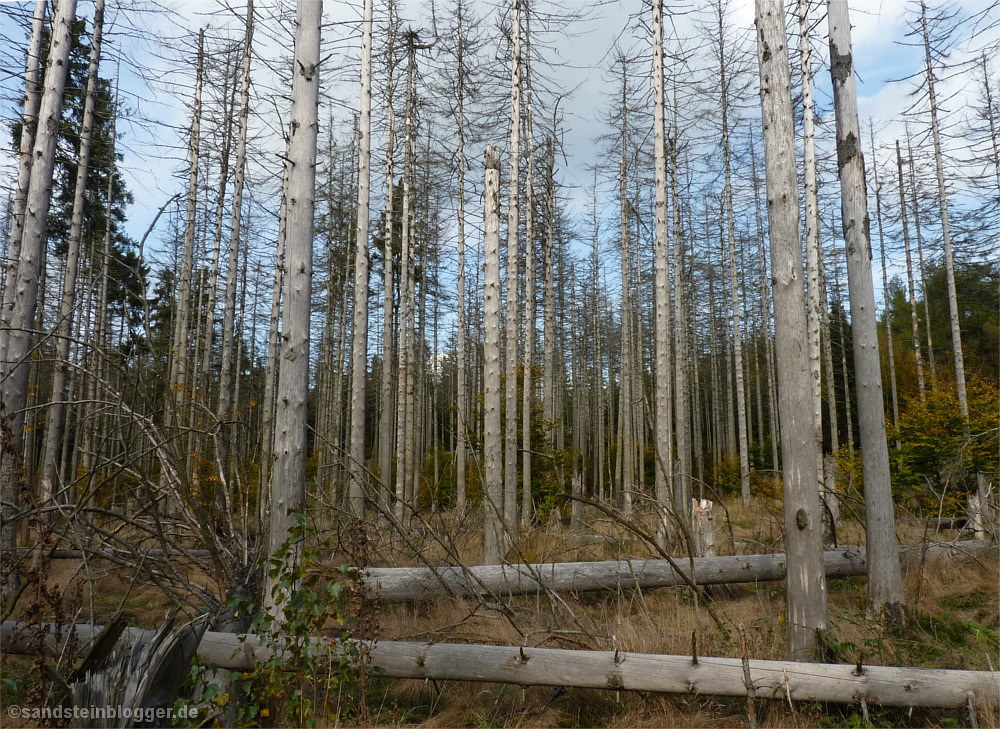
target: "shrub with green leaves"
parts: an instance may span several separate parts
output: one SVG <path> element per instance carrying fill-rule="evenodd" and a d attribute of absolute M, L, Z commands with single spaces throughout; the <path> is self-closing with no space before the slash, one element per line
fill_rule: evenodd
<path fill-rule="evenodd" d="M 272 653 L 272 657 L 257 662 L 251 671 L 239 675 L 239 684 L 245 696 L 237 714 L 241 724 L 247 726 L 287 726 L 310 727 L 330 724 L 351 713 L 363 682 L 360 677 L 366 668 L 367 644 L 352 639 L 349 623 L 352 616 L 351 590 L 361 581 L 358 570 L 345 564 L 333 569 L 320 570 L 318 561 L 322 546 L 317 544 L 316 533 L 302 514 L 295 514 L 295 523 L 287 539 L 267 563 L 267 572 L 272 581 L 277 615 L 263 610 L 256 612 L 249 631 L 261 636 L 263 643 Z"/>

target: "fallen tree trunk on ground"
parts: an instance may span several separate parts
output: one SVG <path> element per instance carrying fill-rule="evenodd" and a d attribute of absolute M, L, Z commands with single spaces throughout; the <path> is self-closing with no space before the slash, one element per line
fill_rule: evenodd
<path fill-rule="evenodd" d="M 592 651 L 477 645 L 380 641 L 369 648 L 372 668 L 380 677 L 505 683 L 529 686 L 554 686 L 728 696 L 746 696 L 743 659 L 660 655 L 613 651 Z M 869 704 L 953 708 L 965 707 L 970 695 L 979 701 L 1000 695 L 1000 672 L 869 666 L 803 663 L 749 659 L 750 676 L 755 697 L 855 704 L 863 699 Z M 250 670 L 256 660 L 268 660 L 274 651 L 256 635 L 239 636 L 227 633 L 206 632 L 197 651 L 202 662 L 227 669 Z M 0 640 L 6 653 L 22 653 L 31 651 L 23 624 L 7 621 L 0 628 Z M 76 638 L 84 644 L 100 632 L 99 626 L 76 625 Z M 47 628 L 46 649 L 53 653 L 61 650 L 51 624 Z M 129 628 L 131 640 L 147 631 Z"/>
<path fill-rule="evenodd" d="M 778 581 L 785 577 L 786 559 L 785 554 L 763 554 L 688 559 L 675 558 L 677 569 L 664 559 L 643 559 L 612 561 L 496 565 L 464 567 L 451 566 L 435 567 L 372 568 L 366 571 L 364 583 L 372 592 L 377 590 L 382 603 L 428 600 L 445 596 L 503 596 L 534 594 L 547 591 L 572 592 L 630 589 L 648 589 L 687 584 L 679 572 L 701 585 Z M 827 579 L 867 574 L 866 550 L 862 547 L 849 547 L 824 552 Z M 900 546 L 904 555 L 926 550 L 930 556 L 965 551 L 973 552 L 994 548 L 990 543 L 967 541 L 938 546 L 914 545 Z"/>

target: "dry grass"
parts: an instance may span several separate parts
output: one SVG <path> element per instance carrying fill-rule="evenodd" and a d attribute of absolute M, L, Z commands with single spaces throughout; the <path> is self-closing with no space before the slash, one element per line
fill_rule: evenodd
<path fill-rule="evenodd" d="M 785 603 L 779 582 L 712 589 L 712 606 L 730 631 L 723 635 L 688 588 L 563 596 L 561 601 L 544 596 L 517 597 L 502 602 L 448 599 L 424 604 L 383 606 L 380 618 L 380 636 L 387 640 L 424 640 L 572 648 L 618 649 L 642 652 L 690 655 L 694 635 L 700 655 L 740 656 L 735 626 L 742 626 L 750 658 L 782 659 L 786 656 Z M 999 595 L 1000 573 L 994 553 L 983 559 L 958 554 L 907 559 L 903 569 L 911 620 L 906 628 L 889 630 L 866 613 L 866 584 L 863 577 L 831 581 L 829 593 L 831 632 L 843 659 L 854 661 L 859 651 L 867 664 L 918 665 L 985 670 L 998 667 Z M 537 727 L 590 726 L 627 727 L 747 727 L 746 702 L 742 699 L 698 698 L 601 691 L 534 689 L 458 683 L 428 687 L 420 682 L 382 681 L 376 699 L 384 706 L 396 707 L 382 715 L 385 722 L 432 727 L 454 726 Z M 653 556 L 654 550 L 614 523 L 594 517 L 589 529 L 612 538 L 599 543 L 547 525 L 523 537 L 520 554 L 507 556 L 525 561 L 562 561 Z M 748 512 L 737 504 L 719 518 L 720 553 L 782 550 L 781 515 L 775 504 L 754 504 Z M 758 727 L 864 726 L 858 707 L 757 701 Z M 870 708 L 871 726 L 968 726 L 969 718 L 965 711 L 910 711 Z M 459 553 L 466 564 L 476 563 L 480 547 L 477 533 L 466 533 L 455 540 L 466 547 Z M 979 726 L 1000 726 L 997 701 L 978 706 Z M 863 544 L 863 527 L 849 520 L 841 529 L 840 544 Z M 898 527 L 903 540 L 919 541 L 926 524 L 904 518 Z"/>
<path fill-rule="evenodd" d="M 690 655 L 694 639 L 699 655 L 740 656 L 737 626 L 741 626 L 750 658 L 781 659 L 786 656 L 785 605 L 780 582 L 711 588 L 712 607 L 727 628 L 721 632 L 704 606 L 688 588 L 488 600 L 441 599 L 431 603 L 381 606 L 378 631 L 380 639 L 540 646 L 573 649 L 618 649 L 639 652 Z M 911 621 L 906 628 L 888 630 L 866 614 L 865 578 L 830 581 L 829 590 L 831 633 L 844 659 L 853 661 L 859 651 L 866 663 L 985 669 L 1000 667 L 1000 570 L 995 552 L 979 559 L 961 555 L 911 558 L 905 563 L 905 586 Z M 747 727 L 746 700 L 573 689 L 532 688 L 459 682 L 441 684 L 375 678 L 368 697 L 373 724 L 384 726 L 462 727 Z M 370 533 L 374 565 L 476 564 L 482 551 L 480 517 L 473 513 L 460 523 L 449 512 L 414 521 L 405 540 L 383 524 Z M 588 509 L 585 534 L 571 534 L 564 524 L 550 523 L 521 536 L 520 549 L 507 555 L 511 561 L 542 562 L 655 557 L 655 549 L 617 521 Z M 745 509 L 736 501 L 716 516 L 719 554 L 782 551 L 780 503 L 760 500 Z M 82 619 L 94 609 L 97 621 L 113 611 L 129 589 L 128 578 L 110 569 L 89 575 L 68 561 L 54 562 L 49 581 L 66 589 L 82 581 Z M 756 704 L 758 727 L 863 726 L 857 707 L 758 700 Z M 871 708 L 871 726 L 968 727 L 970 718 L 962 711 L 907 711 Z M 125 605 L 137 622 L 158 623 L 166 607 L 161 593 L 147 585 L 130 591 Z M 979 726 L 1000 726 L 1000 698 L 979 703 Z M 927 524 L 903 518 L 897 525 L 902 541 L 920 541 Z M 841 545 L 863 543 L 863 526 L 848 519 L 838 534 Z M 651 519 L 639 517 L 634 527 L 649 534 Z M 344 554 L 335 549 L 328 559 L 338 565 Z M 680 557 L 683 548 L 677 543 L 670 550 Z"/>

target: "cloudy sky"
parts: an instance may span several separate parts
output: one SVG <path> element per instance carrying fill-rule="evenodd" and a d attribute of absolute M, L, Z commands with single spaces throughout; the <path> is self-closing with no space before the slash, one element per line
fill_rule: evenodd
<path fill-rule="evenodd" d="M 184 141 L 190 112 L 192 37 L 198 27 L 235 28 L 239 20 L 213 2 L 194 0 L 163 0 L 176 14 L 157 13 L 151 8 L 113 11 L 112 53 L 125 57 L 121 66 L 123 96 L 133 119 L 121 122 L 126 171 L 136 202 L 130 213 L 130 233 L 140 238 L 160 205 L 183 187 Z M 563 64 L 551 71 L 561 89 L 574 91 L 561 105 L 565 113 L 564 159 L 560 166 L 560 180 L 567 186 L 571 209 L 581 216 L 594 176 L 590 168 L 599 150 L 598 137 L 608 130 L 601 116 L 606 113 L 612 88 L 606 70 L 614 43 L 635 56 L 648 54 L 648 43 L 640 23 L 648 14 L 648 5 L 638 0 L 563 0 L 563 7 L 581 12 L 586 18 L 573 26 L 572 37 L 548 39 L 547 55 Z M 914 5 L 906 0 L 868 0 L 852 3 L 853 42 L 863 133 L 871 126 L 883 143 L 902 135 L 902 112 L 912 104 L 913 83 L 886 83 L 921 71 L 923 49 L 906 45 L 907 21 Z M 328 66 L 333 76 L 326 84 L 327 94 L 341 100 L 340 115 L 356 103 L 356 59 L 358 54 L 360 3 L 326 2 Z M 279 84 L 264 62 L 290 52 L 292 27 L 263 23 L 254 40 L 259 57 L 254 70 L 256 90 Z M 272 168 L 280 148 L 279 116 L 288 113 L 279 100 L 269 99 L 253 110 L 261 115 L 256 131 L 265 152 L 256 162 L 258 174 Z M 12 61 L 24 62 L 8 50 L 0 80 L 4 119 L 15 115 L 20 82 Z M 698 32 L 698 16 L 706 4 L 691 0 L 685 3 L 667 2 L 678 35 L 695 37 Z M 817 99 L 821 106 L 830 106 L 828 72 L 825 67 L 825 20 L 815 28 Z M 753 0 L 733 0 L 729 9 L 733 38 L 752 39 Z M 976 94 L 975 77 L 967 74 L 945 82 L 942 95 L 960 94 L 949 103 L 953 112 Z M 429 23 L 428 3 L 402 0 L 400 14 L 417 26 Z M 0 159 L 1 190 L 9 188 L 13 165 L 6 134 Z M 987 0 L 966 0 L 959 5 L 965 14 L 973 14 L 992 4 Z M 16 38 L 19 32 L 7 15 L 0 17 L 0 37 Z M 1000 38 L 1000 29 L 995 28 L 969 45 L 979 48 Z M 494 3 L 472 2 L 480 15 L 496 14 Z M 748 115 L 755 113 L 756 89 L 744 102 Z M 101 68 L 104 75 L 114 75 L 115 61 L 110 57 Z M 259 0 L 261 15 L 274 17 L 275 9 Z M 138 68 L 149 67 L 148 84 L 140 81 Z M 960 61 L 969 49 L 960 46 L 951 58 Z M 6 1 L 5 5 L 30 8 L 31 3 Z M 449 2 L 435 1 L 438 17 Z M 92 3 L 81 1 L 81 11 L 89 14 Z M 648 61 L 642 68 L 648 75 Z"/>

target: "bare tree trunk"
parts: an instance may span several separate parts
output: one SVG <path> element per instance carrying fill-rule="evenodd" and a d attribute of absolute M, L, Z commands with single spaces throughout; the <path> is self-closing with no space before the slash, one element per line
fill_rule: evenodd
<path fill-rule="evenodd" d="M 921 0 L 921 26 L 925 52 L 927 89 L 929 98 L 935 165 L 941 221 L 948 294 L 953 355 L 958 403 L 963 420 L 963 430 L 968 436 L 969 416 L 961 335 L 950 228 L 949 213 L 941 144 L 932 56 L 926 13 L 926 3 Z"/>
<path fill-rule="evenodd" d="M 6 352 L 9 334 L 8 324 L 13 310 L 17 271 L 23 233 L 33 150 L 42 95 L 41 80 L 41 56 L 43 44 L 43 28 L 48 0 L 36 0 L 25 70 L 25 94 L 23 104 L 21 138 L 19 144 L 19 158 L 17 183 L 11 221 L 4 282 L 2 310 L 0 310 L 0 352 Z"/>
<path fill-rule="evenodd" d="M 46 235 L 46 223 L 52 191 L 55 156 L 76 6 L 76 0 L 60 0 L 56 8 L 44 81 L 25 203 L 22 234 L 15 280 L 11 292 L 10 330 L 1 370 L 2 396 L 0 414 L 10 425 L 10 435 L 0 447 L 0 550 L 6 551 L 5 560 L 14 558 L 23 458 L 25 408 L 28 398 L 30 366 L 29 356 L 32 345 Z M 19 585 L 16 570 L 0 576 L 0 600 L 6 600 Z"/>
<path fill-rule="evenodd" d="M 235 102 L 235 93 L 225 95 L 222 101 L 221 116 L 222 120 L 222 142 L 219 154 L 220 166 L 215 205 L 215 223 L 212 241 L 212 250 L 207 283 L 204 288 L 206 300 L 199 304 L 198 310 L 203 313 L 203 317 L 199 317 L 199 326 L 204 318 L 205 330 L 196 338 L 202 351 L 197 358 L 200 373 L 207 374 L 211 372 L 217 285 L 220 266 L 222 238 L 228 187 L 230 176 L 229 164 L 232 141 L 232 119 Z M 230 83 L 231 62 L 227 52 L 224 76 L 226 86 Z M 203 392 L 206 407 L 210 406 L 209 392 Z M 194 381 L 198 381 L 197 374 Z"/>
<path fill-rule="evenodd" d="M 503 520 L 510 540 L 515 541 L 517 530 L 517 471 L 518 465 L 517 422 L 518 287 L 519 277 L 519 159 L 520 149 L 521 97 L 521 0 L 513 0 L 513 15 L 511 28 L 512 42 L 511 103 L 507 243 L 506 350 L 504 467 Z"/>
<path fill-rule="evenodd" d="M 799 0 L 798 7 L 799 19 L 803 109 L 803 158 L 805 185 L 806 246 L 807 254 L 807 311 L 810 377 L 812 388 L 813 418 L 813 430 L 816 447 L 818 488 L 822 488 L 824 477 L 821 368 L 820 297 L 819 274 L 821 251 L 815 144 L 810 25 L 808 0 Z"/>
<path fill-rule="evenodd" d="M 254 16 L 253 0 L 248 0 L 246 11 L 246 23 L 242 54 L 239 126 L 230 230 L 222 335 L 221 366 L 218 417 L 225 419 L 232 419 L 234 358 L 237 282 L 237 275 L 239 268 L 239 246 L 243 207 L 250 96 L 250 77 Z M 223 467 L 229 454 L 228 433 L 224 432 L 220 441 L 223 445 Z"/>
<path fill-rule="evenodd" d="M 501 395 L 499 327 L 500 317 L 499 215 L 500 153 L 494 145 L 486 148 L 484 194 L 484 356 L 484 423 L 483 427 L 484 469 L 484 564 L 500 564 L 502 560 L 502 546 L 504 542 L 502 514 L 503 484 L 501 426 Z"/>
<path fill-rule="evenodd" d="M 901 154 L 899 141 L 896 140 L 896 157 L 900 202 L 900 211 L 904 245 L 907 274 L 908 297 L 911 316 L 911 326 L 915 360 L 915 365 L 919 395 L 922 403 L 926 402 L 926 388 L 923 369 L 922 352 L 919 334 L 919 321 L 915 291 L 909 228 Z"/>
<path fill-rule="evenodd" d="M 465 45 L 462 3 L 458 3 L 456 10 L 458 34 L 456 53 L 458 87 L 457 92 L 458 122 L 457 126 L 458 142 L 457 152 L 458 174 L 457 226 L 458 237 L 457 246 L 458 265 L 457 278 L 456 408 L 457 412 L 456 423 L 456 509 L 460 517 L 464 516 L 467 506 L 466 467 L 468 436 L 467 415 L 468 411 L 467 398 L 467 328 L 465 308 L 466 287 L 465 272 L 465 167 L 465 117 L 464 113 L 465 85 Z"/>
<path fill-rule="evenodd" d="M 757 171 L 755 150 L 753 144 L 754 137 L 751 131 L 750 139 L 751 143 L 752 180 L 753 185 L 756 234 L 758 245 L 760 296 L 760 314 L 762 322 L 762 336 L 764 340 L 766 381 L 767 385 L 770 441 L 771 445 L 772 465 L 775 470 L 780 470 L 778 427 L 778 414 L 775 381 L 774 343 L 771 331 L 771 289 L 768 285 L 767 266 L 764 244 L 765 237 L 760 202 L 760 189 Z"/>
<path fill-rule="evenodd" d="M 832 337 L 828 305 L 828 301 L 823 253 L 821 249 L 818 260 L 819 270 L 820 302 L 821 347 L 823 351 L 824 360 L 823 364 L 827 375 L 827 404 L 831 435 L 831 452 L 836 455 L 839 450 L 839 424 L 836 395 Z"/>
<path fill-rule="evenodd" d="M 921 291 L 926 293 L 926 284 L 924 277 L 926 269 L 924 264 L 920 209 L 917 183 L 913 152 L 909 133 L 907 128 L 908 157 L 910 164 L 910 182 L 915 239 L 918 257 L 918 271 L 920 278 Z M 923 295 L 924 318 L 928 351 L 927 356 L 931 386 L 936 387 L 937 375 L 928 296 Z"/>
<path fill-rule="evenodd" d="M 532 469 L 531 414 L 534 397 L 534 384 L 533 367 L 535 356 L 536 274 L 534 230 L 534 155 L 533 112 L 530 57 L 530 5 L 525 3 L 525 60 L 524 77 L 526 105 L 525 242 L 525 294 L 524 355 L 522 397 L 522 473 L 521 524 L 526 530 L 530 527 L 533 509 L 532 492 Z"/>
<path fill-rule="evenodd" d="M 352 374 L 348 500 L 352 514 L 361 520 L 365 517 L 364 479 L 365 467 L 365 407 L 368 325 L 368 240 L 370 185 L 371 76 L 371 65 L 373 13 L 372 0 L 365 0 L 363 25 L 360 92 L 359 143 L 354 285 L 354 318 L 352 330 L 351 361 Z"/>
<path fill-rule="evenodd" d="M 669 486 L 672 482 L 673 459 L 671 382 L 673 361 L 670 334 L 671 324 L 669 270 L 669 242 L 667 208 L 667 173 L 666 150 L 663 15 L 663 0 L 654 0 L 653 9 L 654 151 L 655 199 L 655 286 L 654 298 L 655 384 L 655 451 L 656 455 L 654 489 L 659 508 L 656 524 L 656 538 L 661 547 L 665 546 L 668 535 L 668 515 L 672 501 Z"/>
<path fill-rule="evenodd" d="M 596 476 L 596 494 L 602 501 L 605 497 L 606 455 L 605 418 L 605 399 L 604 358 L 602 344 L 601 317 L 599 234 L 598 211 L 595 192 L 593 211 L 592 265 L 593 275 L 593 331 L 595 347 L 595 424 L 596 442 L 594 467 Z M 554 292 L 551 305 L 554 309 Z M 554 312 L 553 314 L 553 332 L 554 330 Z M 546 298 L 550 297 L 547 290 Z M 546 304 L 547 312 L 550 305 Z M 547 289 L 549 285 L 546 281 Z"/>
<path fill-rule="evenodd" d="M 393 262 L 393 210 L 394 206 L 393 181 L 395 131 L 395 116 L 393 106 L 393 82 L 395 39 L 394 4 L 391 0 L 388 4 L 388 46 L 386 56 L 386 131 L 385 164 L 386 168 L 385 217 L 383 252 L 383 324 L 382 367 L 380 391 L 379 449 L 378 463 L 383 506 L 387 507 L 391 501 L 393 488 L 392 459 L 394 451 L 395 419 L 395 400 L 393 396 L 395 380 L 393 368 L 394 357 L 393 296 L 394 267 Z"/>
<path fill-rule="evenodd" d="M 818 648 L 818 631 L 827 629 L 826 585 L 823 571 L 822 522 L 817 485 L 815 447 L 812 425 L 812 406 L 807 345 L 802 334 L 807 333 L 803 287 L 797 185 L 795 169 L 794 134 L 787 41 L 781 0 L 756 0 L 756 11 L 764 133 L 772 270 L 775 305 L 776 352 L 784 483 L 784 525 L 789 568 L 786 582 L 790 655 L 795 661 L 814 658 Z"/>
<path fill-rule="evenodd" d="M 104 0 L 96 0 L 94 12 L 93 29 L 85 103 L 83 112 L 71 224 L 67 246 L 66 267 L 56 333 L 56 361 L 52 384 L 51 403 L 46 422 L 41 479 L 39 489 L 40 503 L 50 505 L 53 500 L 64 502 L 54 494 L 64 429 L 66 386 L 70 368 L 69 355 L 75 308 L 80 249 L 84 223 L 84 209 L 92 146 L 95 109 L 95 93 L 100 62 L 104 16 Z M 113 168 L 109 172 L 109 179 L 114 177 Z M 112 222 L 108 216 L 107 225 Z"/>
<path fill-rule="evenodd" d="M 202 107 L 202 95 L 204 75 L 204 28 L 199 33 L 195 92 L 188 152 L 189 158 L 188 186 L 182 256 L 177 277 L 176 304 L 172 343 L 170 353 L 169 385 L 171 392 L 174 424 L 179 424 L 182 411 L 188 398 L 189 364 L 187 355 L 191 313 L 191 296 L 196 228 L 196 217 L 198 197 L 198 177 Z M 182 460 L 186 463 L 190 460 L 185 456 Z M 187 465 L 182 470 L 187 473 Z"/>
<path fill-rule="evenodd" d="M 892 310 L 889 301 L 889 282 L 887 270 L 885 251 L 885 242 L 882 215 L 881 198 L 881 186 L 878 175 L 878 170 L 874 139 L 874 132 L 870 128 L 872 151 L 872 166 L 875 184 L 876 212 L 877 227 L 879 235 L 883 290 L 883 298 L 885 302 L 884 318 L 887 342 L 887 352 L 892 408 L 893 428 L 896 435 L 895 447 L 900 448 L 898 432 L 899 422 L 899 411 L 897 381 L 893 342 Z"/>
<path fill-rule="evenodd" d="M 284 166 L 283 181 L 283 190 L 279 211 L 279 221 L 271 307 L 268 320 L 268 340 L 266 358 L 267 363 L 262 411 L 262 448 L 261 471 L 259 480 L 265 490 L 270 488 L 270 474 L 273 467 L 275 437 L 275 392 L 278 370 L 278 359 L 280 352 L 279 333 L 278 329 L 284 280 L 287 222 L 287 195 L 289 166 L 286 162 Z M 268 521 L 270 498 L 269 493 L 261 493 L 259 507 L 259 516 L 262 525 Z"/>
<path fill-rule="evenodd" d="M 869 606 L 876 611 L 884 611 L 893 622 L 901 623 L 904 596 L 896 542 L 877 331 L 875 303 L 871 267 L 871 247 L 864 164 L 860 143 L 860 130 L 850 36 L 847 0 L 828 0 L 831 70 L 836 116 L 838 161 L 841 190 L 843 229 L 847 254 L 852 330 L 864 482 L 867 545 L 869 557 Z"/>
<path fill-rule="evenodd" d="M 726 237 L 729 260 L 729 277 L 732 317 L 733 367 L 735 371 L 736 416 L 735 425 L 738 436 L 738 448 L 740 467 L 741 498 L 744 505 L 749 505 L 750 499 L 749 439 L 747 434 L 749 419 L 747 413 L 743 355 L 741 302 L 739 293 L 735 239 L 735 222 L 733 204 L 732 173 L 729 116 L 730 96 L 725 39 L 725 5 L 721 2 L 714 7 L 717 24 L 717 44 L 722 142 L 724 169 L 724 182 Z"/>
<path fill-rule="evenodd" d="M 688 374 L 687 307 L 685 279 L 684 244 L 681 233 L 679 184 L 678 179 L 678 131 L 675 123 L 670 145 L 670 177 L 672 204 L 674 291 L 674 397 L 673 401 L 675 422 L 677 470 L 673 474 L 674 479 L 673 488 L 674 509 L 684 523 L 688 522 L 692 492 L 691 475 L 691 414 L 688 393 Z"/>
<path fill-rule="evenodd" d="M 395 438 L 396 464 L 395 492 L 396 496 L 396 519 L 402 521 L 406 513 L 406 506 L 411 495 L 412 475 L 409 471 L 412 457 L 413 390 L 413 334 L 414 326 L 413 303 L 413 235 L 410 217 L 411 197 L 411 185 L 413 170 L 413 128 L 415 108 L 415 47 L 417 39 L 414 33 L 406 36 L 408 59 L 404 127 L 404 167 L 402 177 L 402 221 L 399 294 L 400 298 L 398 347 L 399 353 L 397 376 L 396 434 Z"/>
<path fill-rule="evenodd" d="M 283 546 L 295 524 L 295 512 L 301 513 L 305 505 L 307 404 L 309 384 L 310 311 L 315 194 L 315 169 L 317 142 L 321 27 L 323 0 L 298 0 L 297 21 L 288 154 L 290 169 L 287 183 L 286 262 L 287 270 L 284 302 L 281 362 L 278 381 L 275 447 L 276 455 L 271 481 L 271 503 L 267 545 L 267 553 L 273 555 Z M 282 576 L 272 577 L 268 570 L 265 575 L 264 603 L 268 612 L 280 619 L 278 587 Z M 289 560 L 297 565 L 301 553 L 293 546 Z"/>
<path fill-rule="evenodd" d="M 554 143 L 550 136 L 546 143 L 546 232 L 543 251 L 543 385 L 544 406 L 543 415 L 547 428 L 547 443 L 549 450 L 555 449 L 555 422 L 556 403 L 555 366 L 556 349 L 555 334 L 555 280 L 554 257 L 554 217 L 555 213 L 553 172 L 554 164 Z"/>

